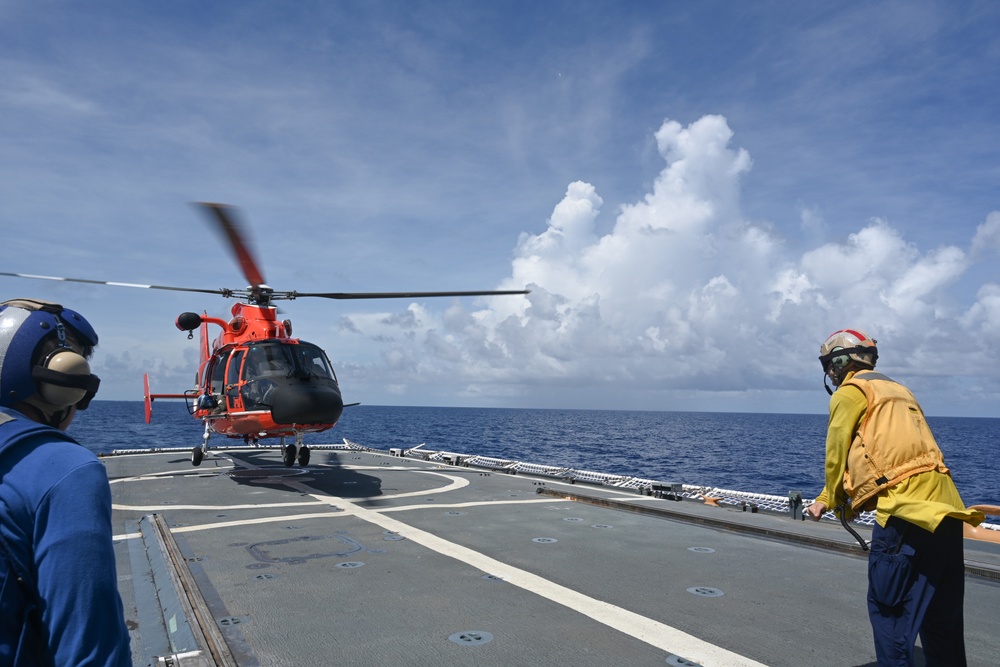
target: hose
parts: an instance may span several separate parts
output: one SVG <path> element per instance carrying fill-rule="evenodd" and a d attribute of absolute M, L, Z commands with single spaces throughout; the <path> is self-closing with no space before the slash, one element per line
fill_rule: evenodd
<path fill-rule="evenodd" d="M 868 543 L 864 540 L 860 534 L 850 526 L 846 518 L 846 504 L 835 507 L 835 512 L 844 528 L 858 541 L 863 551 L 868 551 L 869 549 Z"/>

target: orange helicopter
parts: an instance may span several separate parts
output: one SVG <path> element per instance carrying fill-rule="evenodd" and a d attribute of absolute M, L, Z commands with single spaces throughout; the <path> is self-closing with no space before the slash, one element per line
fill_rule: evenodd
<path fill-rule="evenodd" d="M 337 424 L 345 406 L 334 370 L 325 352 L 317 345 L 293 337 L 290 319 L 279 320 L 273 301 L 312 297 L 331 299 L 372 299 L 512 295 L 527 294 L 530 290 L 352 293 L 276 291 L 267 285 L 230 206 L 221 204 L 199 203 L 229 243 L 249 286 L 243 290 L 190 288 L 122 283 L 0 272 L 4 276 L 214 294 L 242 299 L 232 307 L 229 321 L 187 311 L 176 318 L 176 327 L 193 338 L 195 328 L 200 330 L 200 361 L 194 388 L 175 394 L 150 393 L 148 373 L 144 377 L 145 421 L 150 423 L 154 399 L 184 399 L 192 416 L 204 424 L 203 442 L 192 449 L 191 464 L 199 466 L 208 450 L 208 442 L 212 433 L 256 443 L 261 439 L 280 437 L 283 464 L 308 466 L 310 451 L 303 441 L 304 434 L 326 431 Z M 222 331 L 210 345 L 208 325 L 218 325 Z M 285 444 L 288 436 L 294 436 L 293 444 Z"/>

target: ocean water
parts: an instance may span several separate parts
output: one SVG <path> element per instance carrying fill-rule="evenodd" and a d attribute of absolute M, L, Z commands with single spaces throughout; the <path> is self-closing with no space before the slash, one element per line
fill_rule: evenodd
<path fill-rule="evenodd" d="M 376 449 L 409 448 L 424 443 L 428 449 L 489 456 L 591 471 L 784 496 L 791 490 L 801 491 L 806 498 L 814 497 L 822 490 L 826 415 L 465 408 L 358 406 L 347 408 L 339 424 L 330 431 L 305 437 L 308 444 L 339 443 L 345 438 Z M 70 426 L 70 433 L 95 452 L 154 447 L 193 447 L 201 442 L 202 428 L 179 401 L 154 404 L 153 424 L 144 424 L 142 401 L 96 401 Z M 1000 504 L 1000 419 L 931 417 L 929 422 L 966 504 Z M 213 436 L 209 443 L 223 444 L 222 436 Z"/>

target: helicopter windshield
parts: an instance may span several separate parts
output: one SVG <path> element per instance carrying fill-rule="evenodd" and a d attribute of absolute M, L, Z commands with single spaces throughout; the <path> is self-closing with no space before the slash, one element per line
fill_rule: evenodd
<path fill-rule="evenodd" d="M 300 368 L 311 376 L 322 379 L 335 379 L 335 376 L 327 358 L 322 349 L 315 345 L 310 343 L 301 343 L 295 347 L 295 353 L 297 357 Z"/>
<path fill-rule="evenodd" d="M 336 379 L 324 352 L 318 347 L 310 343 L 286 344 L 275 342 L 263 342 L 249 346 L 243 368 L 243 379 L 248 380 L 259 378 L 291 377 L 296 375 L 313 377 L 323 379 Z"/>
<path fill-rule="evenodd" d="M 284 343 L 277 341 L 264 341 L 248 345 L 242 368 L 242 386 L 241 391 L 244 407 L 248 410 L 271 409 L 273 399 L 272 393 L 280 386 L 290 383 L 297 384 L 301 381 L 308 381 L 313 385 L 335 384 L 336 380 L 331 367 L 322 349 L 310 343 Z M 329 380 L 329 382 L 315 382 L 315 380 Z"/>
<path fill-rule="evenodd" d="M 246 358 L 243 367 L 243 379 L 263 378 L 290 377 L 295 373 L 295 363 L 293 355 L 286 345 L 275 342 L 273 343 L 260 343 L 252 345 L 248 348 Z"/>

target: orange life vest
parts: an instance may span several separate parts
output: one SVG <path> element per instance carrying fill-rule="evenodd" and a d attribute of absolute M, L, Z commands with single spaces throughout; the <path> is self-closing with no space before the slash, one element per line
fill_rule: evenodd
<path fill-rule="evenodd" d="M 921 409 L 914 396 L 907 388 L 884 375 L 874 371 L 859 371 L 840 386 L 855 386 L 863 392 L 867 401 L 867 409 L 849 450 L 844 479 L 844 488 L 855 511 L 874 509 L 877 494 L 918 473 L 933 470 L 948 474 L 949 470 L 944 464 L 943 455 L 934 438 Z"/>

